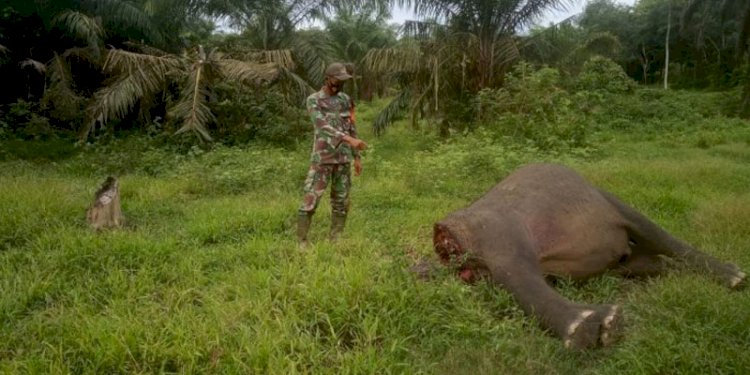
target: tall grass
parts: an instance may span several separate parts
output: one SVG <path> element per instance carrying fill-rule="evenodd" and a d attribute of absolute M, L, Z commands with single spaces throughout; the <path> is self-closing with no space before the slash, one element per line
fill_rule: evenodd
<path fill-rule="evenodd" d="M 373 138 L 367 125 L 375 109 L 362 105 L 361 131 L 373 147 L 365 153 L 363 176 L 354 179 L 352 213 L 343 239 L 335 244 L 326 241 L 331 209 L 326 198 L 314 218 L 311 250 L 300 252 L 294 241 L 295 216 L 308 158 L 307 143 L 288 150 L 258 145 L 181 153 L 146 147 L 133 138 L 75 153 L 53 162 L 8 160 L 0 164 L 0 373 L 255 373 L 634 374 L 738 374 L 750 371 L 750 358 L 744 353 L 750 344 L 750 292 L 728 292 L 705 276 L 679 270 L 647 281 L 628 281 L 608 275 L 583 283 L 561 282 L 557 287 L 566 297 L 587 303 L 621 303 L 626 317 L 625 335 L 613 348 L 583 352 L 570 352 L 522 312 L 507 292 L 487 284 L 465 285 L 445 270 L 429 282 L 417 281 L 406 269 L 418 259 L 431 256 L 431 225 L 446 214 L 471 202 L 520 164 L 539 161 L 560 162 L 574 167 L 595 184 L 615 193 L 676 235 L 717 256 L 750 269 L 750 127 L 747 122 L 725 118 L 693 103 L 714 102 L 714 94 L 643 94 L 649 103 L 621 97 L 616 113 L 647 113 L 650 120 L 613 116 L 611 121 L 599 119 L 586 152 L 539 153 L 536 149 L 492 137 L 482 131 L 444 141 L 400 123 L 380 139 Z M 120 176 L 125 228 L 94 234 L 85 226 L 84 213 L 98 184 L 111 172 Z M 648 112 L 653 103 L 663 110 L 691 110 L 660 127 L 667 114 Z"/>

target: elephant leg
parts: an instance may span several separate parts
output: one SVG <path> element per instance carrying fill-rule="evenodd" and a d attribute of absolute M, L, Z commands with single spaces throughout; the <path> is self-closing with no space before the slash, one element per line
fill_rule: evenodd
<path fill-rule="evenodd" d="M 627 230 L 633 255 L 664 255 L 685 263 L 689 266 L 712 275 L 727 287 L 734 289 L 744 286 L 747 276 L 735 264 L 723 262 L 708 254 L 702 252 L 688 244 L 674 237 L 646 217 L 625 204 L 611 194 L 600 190 L 604 197 L 613 204 L 629 223 Z"/>
<path fill-rule="evenodd" d="M 522 257 L 516 257 L 502 263 L 507 266 L 488 265 L 492 280 L 510 292 L 525 312 L 539 320 L 542 327 L 549 330 L 562 339 L 566 347 L 580 349 L 594 347 L 600 345 L 608 346 L 614 342 L 622 317 L 621 307 L 614 305 L 587 305 L 574 303 L 564 298 L 552 287 L 547 283 L 538 265 L 535 260 Z"/>
<path fill-rule="evenodd" d="M 465 246 L 466 242 L 457 240 L 456 233 L 467 233 L 467 230 L 439 223 L 435 225 L 434 244 L 435 250 L 443 264 L 452 264 L 456 259 L 459 263 L 457 269 L 459 277 L 466 281 L 470 282 L 485 274 L 494 283 L 509 291 L 527 315 L 532 316 L 539 320 L 541 326 L 562 339 L 568 348 L 587 348 L 599 345 L 608 345 L 612 343 L 621 321 L 621 309 L 615 305 L 585 305 L 574 303 L 566 299 L 546 282 L 540 265 L 536 257 L 537 253 L 529 238 L 498 239 L 484 236 L 491 232 L 482 229 L 473 232 L 471 245 Z M 515 233 L 525 233 L 522 229 Z"/>

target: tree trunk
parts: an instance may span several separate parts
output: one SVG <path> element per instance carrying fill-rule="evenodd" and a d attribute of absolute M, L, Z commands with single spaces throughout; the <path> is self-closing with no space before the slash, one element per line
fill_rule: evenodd
<path fill-rule="evenodd" d="M 746 80 L 743 87 L 740 112 L 741 117 L 746 119 L 750 118 L 750 80 Z M 750 63 L 746 65 L 746 69 L 745 74 L 747 78 L 750 73 Z"/>
<path fill-rule="evenodd" d="M 477 89 L 480 90 L 492 86 L 493 66 L 493 60 L 494 50 L 493 37 L 480 32 L 478 35 L 479 39 L 478 43 L 479 45 L 479 57 L 478 66 L 480 78 Z"/>
<path fill-rule="evenodd" d="M 664 88 L 665 90 L 669 88 L 668 83 L 669 70 L 670 50 L 670 42 L 671 20 L 671 15 L 672 7 L 670 2 L 668 6 L 668 22 L 665 43 L 665 55 L 664 78 Z"/>
<path fill-rule="evenodd" d="M 642 44 L 641 49 L 641 65 L 643 77 L 643 81 L 644 85 L 648 84 L 648 67 L 649 63 L 647 54 L 645 48 L 645 44 Z"/>
<path fill-rule="evenodd" d="M 116 178 L 110 176 L 105 181 L 95 195 L 95 199 L 87 211 L 87 221 L 90 227 L 96 230 L 121 227 L 123 222 L 123 218 L 120 205 L 119 188 L 119 184 Z"/>
<path fill-rule="evenodd" d="M 433 85 L 434 91 L 434 103 L 435 107 L 434 108 L 436 114 L 439 110 L 439 83 L 440 85 L 439 76 L 439 70 L 440 68 L 439 63 L 437 55 L 434 60 L 434 81 Z"/>

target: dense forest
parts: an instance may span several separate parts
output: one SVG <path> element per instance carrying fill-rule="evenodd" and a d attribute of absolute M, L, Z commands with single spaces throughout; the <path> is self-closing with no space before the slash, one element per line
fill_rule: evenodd
<path fill-rule="evenodd" d="M 609 0 L 591 0 L 582 12 L 556 25 L 536 25 L 544 11 L 567 4 L 562 0 L 390 1 L 283 0 L 273 1 L 231 0 L 194 1 L 190 0 L 105 0 L 28 1 L 5 0 L 0 7 L 0 73 L 4 82 L 0 100 L 0 137 L 25 139 L 61 137 L 80 142 L 128 129 L 144 134 L 189 135 L 173 137 L 172 141 L 237 143 L 254 139 L 285 143 L 306 135 L 302 99 L 320 86 L 325 65 L 335 60 L 350 63 L 356 68 L 356 78 L 348 89 L 361 102 L 384 96 L 390 100 L 372 124 L 377 135 L 398 119 L 408 117 L 413 127 L 426 126 L 443 135 L 487 124 L 485 118 L 513 117 L 525 90 L 534 90 L 530 85 L 513 81 L 512 72 L 545 70 L 555 81 L 544 83 L 569 93 L 633 90 L 635 84 L 673 89 L 737 90 L 735 103 L 727 103 L 729 114 L 747 115 L 750 87 L 747 82 L 750 6 L 742 1 L 724 1 L 721 6 L 702 0 L 639 0 L 632 8 Z M 395 2 L 414 10 L 417 19 L 400 25 L 389 23 L 390 11 Z M 524 124 L 525 134 L 532 137 L 538 125 Z M 584 97 L 576 97 L 575 104 L 585 108 Z"/>

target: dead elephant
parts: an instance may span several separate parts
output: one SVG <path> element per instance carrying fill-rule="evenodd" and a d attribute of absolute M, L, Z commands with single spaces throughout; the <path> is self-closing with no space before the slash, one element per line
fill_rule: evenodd
<path fill-rule="evenodd" d="M 522 167 L 503 180 L 485 195 L 468 207 L 452 213 L 434 225 L 434 249 L 444 264 L 457 264 L 459 276 L 468 282 L 483 276 L 507 289 L 526 313 L 537 317 L 543 327 L 562 339 L 566 347 L 588 348 L 612 343 L 622 315 L 618 305 L 584 305 L 566 300 L 547 283 L 546 275 L 585 279 L 610 270 L 626 276 L 654 275 L 676 260 L 710 274 L 730 288 L 737 288 L 744 283 L 746 276 L 736 265 L 722 262 L 676 238 L 611 194 L 593 186 L 572 170 L 564 166 L 549 164 L 536 164 Z"/>

